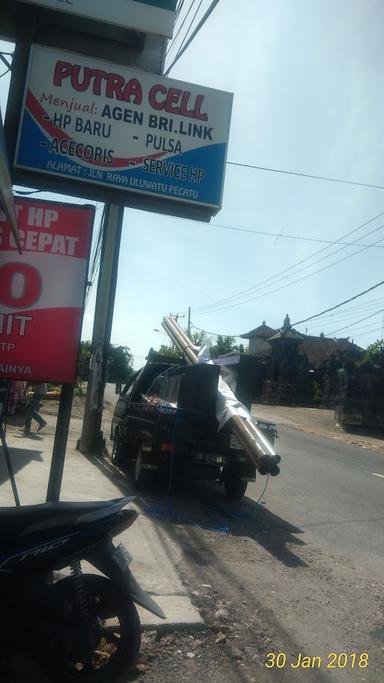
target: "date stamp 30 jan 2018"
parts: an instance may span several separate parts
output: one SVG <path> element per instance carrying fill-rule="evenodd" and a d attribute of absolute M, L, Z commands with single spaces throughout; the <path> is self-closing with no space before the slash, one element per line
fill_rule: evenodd
<path fill-rule="evenodd" d="M 330 652 L 325 657 L 315 656 L 309 656 L 299 653 L 295 656 L 290 657 L 284 651 L 272 652 L 267 653 L 264 665 L 266 669 L 318 669 L 322 668 L 330 670 L 345 669 L 367 669 L 369 656 L 367 652 L 353 652 L 349 653 L 343 652 Z"/>

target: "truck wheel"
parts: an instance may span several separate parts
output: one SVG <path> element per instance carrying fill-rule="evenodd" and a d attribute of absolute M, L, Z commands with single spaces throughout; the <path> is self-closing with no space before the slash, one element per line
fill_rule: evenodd
<path fill-rule="evenodd" d="M 144 490 L 148 486 L 150 479 L 150 475 L 149 471 L 143 468 L 145 460 L 145 455 L 143 452 L 141 444 L 139 444 L 136 451 L 136 455 L 133 467 L 133 479 L 134 487 L 138 490 Z"/>
<path fill-rule="evenodd" d="M 247 487 L 247 481 L 243 481 L 240 477 L 232 476 L 225 479 L 224 484 L 225 489 L 227 497 L 233 500 L 240 500 L 244 495 L 246 491 Z"/>

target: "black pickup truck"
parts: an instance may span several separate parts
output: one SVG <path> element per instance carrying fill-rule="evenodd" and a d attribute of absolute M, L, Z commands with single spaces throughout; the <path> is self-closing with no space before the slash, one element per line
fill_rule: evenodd
<path fill-rule="evenodd" d="M 221 366 L 208 364 L 188 366 L 181 360 L 163 357 L 153 352 L 148 357 L 147 364 L 133 377 L 120 394 L 112 420 L 110 437 L 113 444 L 111 457 L 116 464 L 131 466 L 134 484 L 137 489 L 144 490 L 155 473 L 169 485 L 174 476 L 214 481 L 224 485 L 227 494 L 230 498 L 239 499 L 244 495 L 248 481 L 254 481 L 257 469 L 226 424 L 221 430 L 215 413 L 218 381 Z M 276 425 L 263 421 L 254 420 L 273 445 L 276 432 Z"/>

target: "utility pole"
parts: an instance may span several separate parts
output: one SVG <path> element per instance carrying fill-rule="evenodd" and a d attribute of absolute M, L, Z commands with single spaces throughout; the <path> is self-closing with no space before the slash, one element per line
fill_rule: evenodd
<path fill-rule="evenodd" d="M 177 323 L 178 321 L 178 320 L 185 317 L 185 314 L 181 313 L 178 313 L 174 314 L 170 313 L 169 315 L 176 320 Z"/>
<path fill-rule="evenodd" d="M 117 280 L 118 264 L 124 209 L 122 205 L 107 204 L 105 210 L 104 228 L 96 302 L 87 393 L 83 423 L 81 436 L 77 445 L 80 452 L 87 453 L 101 449 L 103 445 L 103 435 L 101 429 L 101 424 L 108 352 L 110 340 Z"/>
<path fill-rule="evenodd" d="M 185 316 L 185 314 L 180 313 L 176 313 L 174 314 L 170 313 L 169 316 L 176 320 L 176 324 L 178 322 L 179 318 L 184 318 Z M 172 342 L 171 348 L 175 351 L 176 347 L 174 343 Z"/>
<path fill-rule="evenodd" d="M 188 317 L 187 330 L 187 334 L 190 339 L 191 337 L 191 307 L 188 307 Z"/>

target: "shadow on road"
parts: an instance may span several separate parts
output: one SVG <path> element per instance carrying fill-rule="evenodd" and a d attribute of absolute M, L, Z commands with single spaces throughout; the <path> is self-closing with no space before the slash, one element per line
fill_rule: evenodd
<path fill-rule="evenodd" d="M 13 470 L 15 474 L 32 461 L 36 461 L 43 462 L 42 451 L 33 449 L 17 448 L 9 448 L 9 449 Z M 0 445 L 0 484 L 6 482 L 9 478 L 2 447 Z M 38 440 L 40 440 L 39 436 Z"/>
<path fill-rule="evenodd" d="M 261 504 L 246 496 L 240 501 L 230 501 L 225 497 L 223 489 L 216 484 L 207 482 L 181 481 L 173 481 L 171 489 L 154 484 L 148 491 L 138 493 L 133 487 L 129 473 L 114 466 L 108 458 L 103 456 L 92 456 L 88 459 L 121 490 L 123 495 L 137 496 L 136 502 L 142 513 L 162 524 L 198 528 L 253 539 L 275 558 L 288 567 L 307 567 L 306 563 L 291 550 L 290 546 L 302 546 L 306 544 L 296 535 L 303 533 L 301 529 L 284 520 L 271 512 Z M 205 561 L 196 555 L 194 561 Z"/>
<path fill-rule="evenodd" d="M 384 440 L 384 428 L 376 427 L 367 427 L 356 425 L 343 425 L 342 432 L 358 436 L 362 436 L 369 437 L 381 440 Z"/>

